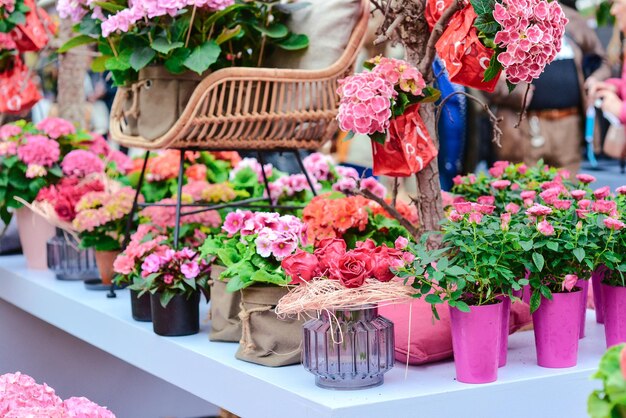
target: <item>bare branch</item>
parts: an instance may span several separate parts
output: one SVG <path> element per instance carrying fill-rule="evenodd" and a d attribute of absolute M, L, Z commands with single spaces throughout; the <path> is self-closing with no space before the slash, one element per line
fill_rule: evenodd
<path fill-rule="evenodd" d="M 519 114 L 519 118 L 514 127 L 518 129 L 526 113 L 526 108 L 528 104 L 527 101 L 528 95 L 531 89 L 531 85 L 530 82 L 527 86 L 524 96 L 520 113 Z"/>
<path fill-rule="evenodd" d="M 419 230 L 416 226 L 412 224 L 404 217 L 399 213 L 397 209 L 383 199 L 375 195 L 367 189 L 361 189 L 359 184 L 354 191 L 355 194 L 360 195 L 379 204 L 385 211 L 395 219 L 406 229 L 416 242 L 419 242 Z"/>
<path fill-rule="evenodd" d="M 384 33 L 380 34 L 374 42 L 374 45 L 378 45 L 390 40 L 392 35 L 399 25 L 403 22 L 405 18 L 405 14 L 399 14 L 390 25 Z"/>
<path fill-rule="evenodd" d="M 470 99 L 479 104 L 489 117 L 490 121 L 492 125 L 492 132 L 493 136 L 492 140 L 498 147 L 502 147 L 500 141 L 502 135 L 502 131 L 499 126 L 499 122 L 503 119 L 497 117 L 491 110 L 487 104 L 476 97 L 464 91 L 455 91 L 444 98 L 441 102 L 437 107 L 436 116 L 435 127 L 438 137 L 438 125 L 442 110 L 447 101 L 451 98 L 456 95 L 462 95 Z"/>
<path fill-rule="evenodd" d="M 394 208 L 396 207 L 399 185 L 400 182 L 398 177 L 394 177 L 394 182 L 392 196 L 392 205 Z"/>
<path fill-rule="evenodd" d="M 444 11 L 432 30 L 428 41 L 424 56 L 420 63 L 419 70 L 424 75 L 431 74 L 430 69 L 435 58 L 436 51 L 435 46 L 438 40 L 439 40 L 453 15 L 464 7 L 464 3 L 463 0 L 454 0 L 446 10 Z M 429 78 L 426 83 L 431 81 Z"/>
<path fill-rule="evenodd" d="M 375 8 L 382 12 L 384 15 L 386 12 L 382 5 L 376 0 L 370 0 L 371 4 L 373 4 Z"/>

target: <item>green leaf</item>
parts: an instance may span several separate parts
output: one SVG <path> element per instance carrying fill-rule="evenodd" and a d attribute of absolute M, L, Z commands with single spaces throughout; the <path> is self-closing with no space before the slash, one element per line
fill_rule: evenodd
<path fill-rule="evenodd" d="M 160 53 L 164 54 L 168 54 L 173 50 L 184 46 L 184 42 L 171 42 L 165 37 L 158 37 L 151 43 L 150 47 L 154 50 Z"/>
<path fill-rule="evenodd" d="M 95 5 L 111 13 L 117 13 L 117 12 L 125 9 L 126 7 L 124 6 L 109 2 L 94 2 Z"/>
<path fill-rule="evenodd" d="M 495 0 L 471 0 L 472 7 L 477 15 L 492 14 L 493 10 L 495 6 Z"/>
<path fill-rule="evenodd" d="M 270 38 L 283 38 L 289 34 L 289 30 L 286 25 L 282 23 L 277 22 L 265 27 L 260 25 L 254 24 L 251 26 L 255 29 L 260 32 L 264 35 Z"/>
<path fill-rule="evenodd" d="M 156 55 L 156 53 L 152 48 L 148 47 L 145 47 L 134 50 L 130 58 L 130 64 L 132 68 L 136 71 L 138 71 L 145 67 L 153 60 Z"/>
<path fill-rule="evenodd" d="M 535 289 L 532 294 L 530 300 L 530 312 L 532 313 L 536 311 L 540 305 L 541 301 L 541 296 L 540 292 L 536 289 Z"/>
<path fill-rule="evenodd" d="M 106 71 L 106 61 L 111 57 L 107 56 L 98 56 L 93 59 L 91 65 L 91 70 L 94 72 L 102 72 Z"/>
<path fill-rule="evenodd" d="M 588 398 L 587 411 L 591 418 L 606 418 L 611 416 L 611 411 L 612 407 L 611 403 L 605 400 L 600 398 L 599 391 L 595 390 Z"/>
<path fill-rule="evenodd" d="M 79 35 L 69 40 L 62 45 L 58 50 L 59 53 L 64 53 L 76 47 L 87 44 L 93 43 L 98 40 L 90 36 L 84 35 Z"/>
<path fill-rule="evenodd" d="M 6 19 L 6 20 L 14 25 L 19 25 L 25 23 L 26 19 L 26 17 L 24 13 L 17 11 L 15 11 L 9 15 Z"/>
<path fill-rule="evenodd" d="M 164 308 L 168 305 L 171 300 L 175 295 L 175 293 L 170 291 L 166 291 L 162 293 L 160 297 L 160 303 L 163 308 Z"/>
<path fill-rule="evenodd" d="M 497 33 L 500 28 L 500 24 L 495 21 L 492 14 L 482 14 L 484 15 L 479 15 L 476 19 L 474 23 L 474 27 L 481 33 L 487 35 L 491 35 Z"/>
<path fill-rule="evenodd" d="M 220 34 L 216 39 L 216 44 L 220 45 L 239 35 L 239 34 L 243 32 L 242 26 L 238 25 L 233 28 L 229 29 L 228 28 L 224 28 Z"/>
<path fill-rule="evenodd" d="M 499 75 L 503 67 L 501 63 L 497 60 L 495 52 L 490 59 L 489 65 L 485 71 L 483 81 L 487 82 L 492 80 Z"/>
<path fill-rule="evenodd" d="M 540 288 L 540 292 L 543 297 L 549 300 L 552 300 L 552 293 L 548 287 L 546 286 L 541 286 Z"/>
<path fill-rule="evenodd" d="M 430 304 L 442 304 L 443 302 L 440 297 L 434 294 L 428 294 L 425 298 L 425 302 L 429 303 Z"/>
<path fill-rule="evenodd" d="M 109 59 L 105 62 L 105 66 L 106 70 L 113 71 L 122 71 L 126 70 L 131 69 L 130 58 L 133 53 L 133 49 L 124 49 L 118 56 Z"/>
<path fill-rule="evenodd" d="M 191 53 L 190 49 L 186 48 L 179 48 L 174 51 L 169 59 L 165 62 L 165 66 L 168 71 L 173 74 L 178 74 L 183 73 L 186 69 L 184 65 L 184 61 L 189 57 Z"/>
<path fill-rule="evenodd" d="M 459 266 L 452 266 L 446 270 L 445 273 L 452 276 L 459 276 L 468 274 L 466 270 L 465 270 Z"/>
<path fill-rule="evenodd" d="M 461 301 L 457 301 L 456 304 L 456 308 L 462 312 L 466 312 L 467 313 L 471 312 L 470 307 L 465 302 Z"/>
<path fill-rule="evenodd" d="M 282 285 L 287 284 L 290 279 L 288 279 L 284 276 L 279 274 L 273 274 L 265 270 L 258 270 L 251 276 L 251 280 L 255 282 L 269 283 L 273 284 Z"/>
<path fill-rule="evenodd" d="M 506 84 L 508 89 L 509 94 L 513 92 L 517 85 L 512 83 L 508 80 L 506 80 Z"/>
<path fill-rule="evenodd" d="M 576 248 L 573 250 L 573 254 L 579 262 L 582 262 L 585 256 L 585 250 L 582 248 Z"/>
<path fill-rule="evenodd" d="M 520 241 L 519 243 L 521 247 L 524 251 L 530 251 L 533 247 L 533 241 Z"/>
<path fill-rule="evenodd" d="M 216 62 L 221 52 L 221 49 L 214 40 L 210 40 L 195 48 L 191 54 L 184 60 L 183 65 L 187 68 L 195 72 L 200 75 L 210 68 L 210 66 Z"/>
<path fill-rule="evenodd" d="M 231 278 L 230 278 L 227 284 L 226 289 L 227 291 L 232 293 L 233 292 L 238 291 L 244 288 L 245 287 L 245 283 L 241 280 L 240 276 L 236 276 Z"/>
<path fill-rule="evenodd" d="M 553 241 L 548 241 L 546 245 L 550 250 L 557 252 L 559 248 L 559 246 L 557 242 Z"/>
<path fill-rule="evenodd" d="M 380 144 L 384 144 L 387 138 L 387 133 L 375 132 L 374 133 L 369 135 L 369 136 L 371 140 Z"/>
<path fill-rule="evenodd" d="M 541 272 L 543 269 L 545 262 L 544 257 L 539 253 L 535 253 L 537 252 L 533 253 L 532 252 L 532 257 L 533 261 L 539 272 Z"/>
<path fill-rule="evenodd" d="M 301 50 L 307 48 L 309 45 L 309 39 L 307 35 L 301 34 L 294 34 L 292 33 L 284 39 L 274 42 L 278 47 L 285 50 L 292 51 Z"/>

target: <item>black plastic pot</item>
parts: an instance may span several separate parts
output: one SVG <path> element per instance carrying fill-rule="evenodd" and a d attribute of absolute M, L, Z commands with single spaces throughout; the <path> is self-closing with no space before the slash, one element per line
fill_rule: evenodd
<path fill-rule="evenodd" d="M 134 320 L 144 322 L 152 322 L 151 305 L 151 301 L 150 294 L 146 293 L 138 298 L 139 292 L 134 290 L 130 290 L 132 316 Z"/>
<path fill-rule="evenodd" d="M 199 308 L 200 294 L 197 292 L 188 298 L 184 295 L 177 295 L 173 297 L 165 308 L 160 304 L 160 293 L 151 294 L 151 308 L 153 327 L 154 332 L 159 335 L 166 336 L 181 336 L 197 334 L 199 331 Z"/>

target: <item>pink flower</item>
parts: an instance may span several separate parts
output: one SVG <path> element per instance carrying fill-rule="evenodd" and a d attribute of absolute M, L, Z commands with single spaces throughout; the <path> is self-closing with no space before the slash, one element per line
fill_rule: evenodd
<path fill-rule="evenodd" d="M 540 193 L 540 197 L 548 204 L 553 204 L 558 198 L 561 192 L 562 191 L 558 188 L 554 188 L 554 187 L 546 190 Z"/>
<path fill-rule="evenodd" d="M 528 172 L 528 166 L 527 168 L 526 164 L 522 163 L 517 168 L 518 173 L 520 173 L 522 175 L 526 174 L 527 170 Z"/>
<path fill-rule="evenodd" d="M 25 144 L 18 147 L 17 154 L 20 160 L 26 164 L 35 164 L 44 167 L 51 167 L 59 160 L 60 154 L 60 148 L 58 142 L 51 140 L 44 136 L 38 135 L 25 136 Z"/>
<path fill-rule="evenodd" d="M 488 215 L 493 213 L 496 207 L 492 205 L 478 204 L 477 204 L 474 206 L 475 210 L 476 210 L 482 214 L 486 214 Z"/>
<path fill-rule="evenodd" d="M 401 250 L 406 248 L 408 246 L 409 242 L 405 237 L 399 236 L 394 243 L 394 245 L 397 250 Z"/>
<path fill-rule="evenodd" d="M 376 196 L 382 199 L 384 199 L 387 193 L 387 191 L 385 187 L 373 177 L 369 177 L 361 180 L 361 189 L 369 191 Z"/>
<path fill-rule="evenodd" d="M 614 201 L 599 200 L 592 203 L 592 210 L 595 212 L 601 213 L 609 215 L 615 210 L 616 210 L 616 202 Z"/>
<path fill-rule="evenodd" d="M 473 209 L 472 203 L 468 202 L 457 202 L 459 203 L 454 203 L 453 205 L 457 213 L 461 215 L 471 212 Z"/>
<path fill-rule="evenodd" d="M 128 275 L 134 270 L 135 266 L 135 260 L 131 257 L 124 254 L 119 254 L 114 261 L 113 267 L 115 272 L 124 275 Z"/>
<path fill-rule="evenodd" d="M 244 222 L 246 221 L 246 215 L 250 213 L 239 210 L 229 213 L 226 217 L 223 224 L 222 229 L 228 233 L 230 237 L 235 234 L 241 230 L 244 226 Z"/>
<path fill-rule="evenodd" d="M 463 184 L 463 177 L 459 175 L 457 175 L 451 180 L 453 180 L 453 184 L 458 186 L 459 185 Z"/>
<path fill-rule="evenodd" d="M 495 201 L 495 196 L 487 195 L 489 196 L 481 196 L 477 198 L 477 203 L 484 205 L 494 205 Z"/>
<path fill-rule="evenodd" d="M 581 183 L 588 184 L 596 181 L 596 179 L 594 176 L 587 174 L 582 173 L 576 175 L 576 179 L 580 181 Z"/>
<path fill-rule="evenodd" d="M 595 190 L 593 193 L 595 198 L 598 199 L 604 199 L 610 195 L 610 188 L 609 186 L 605 186 Z"/>
<path fill-rule="evenodd" d="M 545 216 L 550 214 L 552 213 L 552 209 L 546 206 L 538 204 L 535 204 L 535 205 L 531 207 L 525 212 L 528 216 L 535 217 Z"/>
<path fill-rule="evenodd" d="M 73 397 L 63 401 L 63 407 L 65 411 L 64 417 L 69 418 L 115 418 L 115 415 L 105 407 L 100 406 L 84 397 Z"/>
<path fill-rule="evenodd" d="M 581 219 L 585 219 L 590 211 L 585 209 L 576 209 L 576 213 L 577 217 Z"/>
<path fill-rule="evenodd" d="M 149 274 L 158 272 L 160 270 L 162 261 L 158 254 L 152 254 L 147 257 L 142 264 L 141 268 L 143 273 Z"/>
<path fill-rule="evenodd" d="M 194 279 L 199 275 L 200 271 L 200 269 L 198 263 L 194 262 L 188 262 L 190 263 L 186 263 L 182 264 L 180 270 L 183 275 L 188 279 Z"/>
<path fill-rule="evenodd" d="M 585 199 L 581 199 L 578 203 L 578 208 L 585 210 L 589 209 L 591 206 L 593 202 L 591 200 Z"/>
<path fill-rule="evenodd" d="M 496 180 L 491 183 L 491 186 L 497 190 L 503 190 L 507 188 L 507 187 L 511 185 L 511 182 L 508 180 Z"/>
<path fill-rule="evenodd" d="M 271 244 L 272 252 L 274 256 L 277 260 L 281 260 L 294 252 L 297 248 L 297 241 L 293 240 L 280 240 L 280 237 L 279 240 Z"/>
<path fill-rule="evenodd" d="M 8 124 L 0 127 L 0 140 L 5 141 L 12 137 L 14 137 L 21 134 L 22 132 L 22 128 L 18 126 L 10 124 Z"/>
<path fill-rule="evenodd" d="M 505 207 L 505 211 L 514 214 L 519 212 L 520 210 L 520 206 L 516 204 L 511 202 L 512 203 L 508 203 Z"/>
<path fill-rule="evenodd" d="M 453 222 L 458 222 L 462 220 L 463 219 L 463 215 L 461 215 L 457 210 L 453 210 L 449 212 L 448 219 Z"/>
<path fill-rule="evenodd" d="M 59 118 L 50 117 L 43 120 L 36 125 L 36 128 L 46 133 L 50 138 L 57 139 L 62 136 L 65 136 L 70 134 L 74 134 L 76 130 L 75 126 L 70 122 L 66 120 Z"/>
<path fill-rule="evenodd" d="M 63 172 L 66 176 L 85 177 L 91 174 L 103 174 L 105 167 L 104 162 L 94 154 L 88 151 L 78 149 L 70 152 L 66 155 L 61 164 Z"/>
<path fill-rule="evenodd" d="M 579 200 L 583 199 L 585 196 L 587 192 L 583 190 L 574 190 L 570 192 L 570 193 L 574 199 Z"/>
<path fill-rule="evenodd" d="M 609 217 L 605 218 L 604 218 L 603 222 L 606 227 L 613 230 L 618 231 L 624 228 L 626 225 L 622 222 L 616 219 Z"/>
<path fill-rule="evenodd" d="M 17 153 L 17 147 L 18 147 L 16 142 L 0 142 L 0 156 L 9 156 L 16 155 Z"/>
<path fill-rule="evenodd" d="M 568 210 L 571 206 L 572 205 L 572 201 L 568 200 L 557 200 L 553 202 L 553 206 L 557 209 L 562 210 Z"/>
<path fill-rule="evenodd" d="M 543 220 L 543 221 L 539 222 L 537 226 L 538 231 L 542 234 L 546 236 L 549 236 L 554 234 L 554 229 L 552 225 L 547 221 Z"/>
<path fill-rule="evenodd" d="M 525 190 L 520 193 L 520 197 L 524 200 L 531 199 L 535 199 L 537 193 L 535 192 L 537 191 L 529 190 Z"/>
<path fill-rule="evenodd" d="M 566 275 L 562 284 L 562 291 L 568 290 L 567 291 L 572 291 L 572 290 L 578 281 L 578 279 L 577 275 L 573 274 L 570 274 Z"/>
<path fill-rule="evenodd" d="M 507 212 L 500 214 L 501 224 L 501 228 L 503 231 L 507 231 L 509 229 L 509 225 L 512 217 L 511 213 Z"/>
<path fill-rule="evenodd" d="M 625 186 L 621 186 L 616 189 L 616 192 L 621 195 L 626 195 L 626 184 Z"/>
<path fill-rule="evenodd" d="M 469 222 L 472 223 L 478 224 L 482 221 L 483 215 L 482 213 L 478 212 L 471 212 L 469 216 Z"/>

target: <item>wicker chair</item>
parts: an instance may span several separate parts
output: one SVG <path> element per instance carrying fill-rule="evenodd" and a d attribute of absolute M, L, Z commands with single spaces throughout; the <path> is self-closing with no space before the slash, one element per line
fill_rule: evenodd
<path fill-rule="evenodd" d="M 122 146 L 153 150 L 166 148 L 212 150 L 258 150 L 297 149 L 316 150 L 333 136 L 337 129 L 336 117 L 338 106 L 337 88 L 339 79 L 351 72 L 366 33 L 369 14 L 369 0 L 362 0 L 362 12 L 344 52 L 338 61 L 329 67 L 319 70 L 232 67 L 216 71 L 205 78 L 196 88 L 178 121 L 161 137 L 149 141 L 140 136 L 131 136 L 123 132 L 125 123 L 123 115 L 124 98 L 122 93 L 117 93 L 112 107 L 110 123 L 111 137 Z"/>

